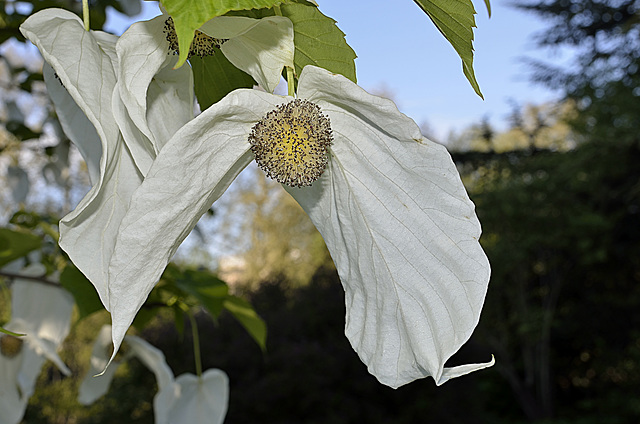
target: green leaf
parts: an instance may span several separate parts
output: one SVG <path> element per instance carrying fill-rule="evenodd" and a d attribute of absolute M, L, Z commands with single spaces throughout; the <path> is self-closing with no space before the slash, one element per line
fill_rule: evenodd
<path fill-rule="evenodd" d="M 491 7 L 490 0 L 483 0 L 485 1 L 486 9 L 487 7 L 488 16 L 491 17 Z"/>
<path fill-rule="evenodd" d="M 476 27 L 474 16 L 476 13 L 471 0 L 414 0 L 417 5 L 428 15 L 439 30 L 451 44 L 459 55 L 462 60 L 464 74 L 477 94 L 484 99 L 474 73 L 473 64 L 473 44 L 474 37 L 472 28 Z"/>
<path fill-rule="evenodd" d="M 138 311 L 131 325 L 138 331 L 142 331 L 148 325 L 150 321 L 158 315 L 159 307 L 153 307 L 149 308 L 143 307 Z"/>
<path fill-rule="evenodd" d="M 202 58 L 195 56 L 189 59 L 191 64 L 194 77 L 195 93 L 202 111 L 218 101 L 230 92 L 238 88 L 252 88 L 255 83 L 252 77 L 229 62 L 221 51 L 212 56 L 206 56 Z"/>
<path fill-rule="evenodd" d="M 355 52 L 346 42 L 345 35 L 337 26 L 335 20 L 322 14 L 314 5 L 296 3 L 282 5 L 281 10 L 283 16 L 287 17 L 292 21 L 294 28 L 295 55 L 294 60 L 296 75 L 300 74 L 305 65 L 313 65 L 327 69 L 331 72 L 341 74 L 356 83 L 355 57 L 357 57 Z"/>
<path fill-rule="evenodd" d="M 0 267 L 14 260 L 24 256 L 30 252 L 41 247 L 42 242 L 40 238 L 30 233 L 14 231 L 6 228 L 0 228 Z"/>
<path fill-rule="evenodd" d="M 185 270 L 183 276 L 176 279 L 175 283 L 178 288 L 193 296 L 207 309 L 214 319 L 218 317 L 222 311 L 224 302 L 228 297 L 228 287 L 225 282 L 213 276 L 210 272 L 205 271 Z"/>
<path fill-rule="evenodd" d="M 79 321 L 95 312 L 103 309 L 102 304 L 96 291 L 90 281 L 72 264 L 68 264 L 61 274 L 59 279 L 61 286 L 71 293 L 77 305 L 79 314 Z"/>
<path fill-rule="evenodd" d="M 238 297 L 231 295 L 230 294 L 224 302 L 224 308 L 228 310 L 241 324 L 248 332 L 264 352 L 266 349 L 266 342 L 267 330 L 265 322 L 257 314 L 251 305 L 246 301 Z"/>
<path fill-rule="evenodd" d="M 17 337 L 21 337 L 26 336 L 26 334 L 18 333 L 13 332 L 5 329 L 6 328 L 0 327 L 0 333 L 3 333 L 12 336 Z"/>
<path fill-rule="evenodd" d="M 284 1 L 282 0 L 219 0 L 215 1 L 207 0 L 164 0 L 162 3 L 168 13 L 172 16 L 174 23 L 179 46 L 179 59 L 175 67 L 182 66 L 186 61 L 188 52 L 196 30 L 206 22 L 215 17 L 220 16 L 232 10 L 243 10 L 269 8 Z"/>
<path fill-rule="evenodd" d="M 184 333 L 185 323 L 185 311 L 176 304 L 172 308 L 172 309 L 174 313 L 174 323 L 180 337 L 183 337 Z"/>

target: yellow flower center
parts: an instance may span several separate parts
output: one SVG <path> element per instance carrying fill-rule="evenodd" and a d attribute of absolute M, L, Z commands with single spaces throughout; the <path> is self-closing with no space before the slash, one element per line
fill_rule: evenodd
<path fill-rule="evenodd" d="M 327 166 L 327 149 L 331 145 L 333 137 L 329 118 L 321 113 L 319 106 L 306 100 L 297 99 L 279 106 L 274 110 L 270 111 L 264 118 L 254 125 L 249 136 L 249 141 L 259 167 L 271 178 L 281 183 L 294 187 L 309 186 L 321 176 Z"/>
<path fill-rule="evenodd" d="M 192 41 L 188 57 L 197 56 L 202 57 L 215 55 L 216 49 L 219 49 L 229 39 L 216 39 L 205 34 L 200 31 L 196 30 L 194 38 Z M 175 55 L 179 54 L 179 47 L 173 19 L 170 16 L 165 22 L 164 29 L 163 31 L 169 44 L 169 48 Z"/>
<path fill-rule="evenodd" d="M 11 335 L 3 334 L 0 338 L 0 354 L 5 357 L 12 358 L 19 354 L 22 349 L 23 341 L 22 339 Z"/>

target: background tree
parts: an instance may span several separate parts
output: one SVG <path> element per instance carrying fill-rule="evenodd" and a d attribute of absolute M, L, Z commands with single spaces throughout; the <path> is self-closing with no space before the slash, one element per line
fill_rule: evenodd
<path fill-rule="evenodd" d="M 626 137 L 636 131 L 640 122 L 639 98 L 640 74 L 640 3 L 636 0 L 547 0 L 543 1 L 516 1 L 516 7 L 526 12 L 535 14 L 549 22 L 549 27 L 535 37 L 539 47 L 550 49 L 570 48 L 575 54 L 569 67 L 551 66 L 541 61 L 527 60 L 533 69 L 533 79 L 561 92 L 568 98 L 574 99 L 580 111 L 574 125 L 586 134 L 606 137 L 614 133 L 617 138 Z"/>
<path fill-rule="evenodd" d="M 243 175 L 243 179 L 234 185 L 231 191 L 225 195 L 224 201 L 220 208 L 219 233 L 232 255 L 220 257 L 219 270 L 223 279 L 238 286 L 240 290 L 255 289 L 260 282 L 281 278 L 295 286 L 306 285 L 319 267 L 327 265 L 333 266 L 327 249 L 322 238 L 306 214 L 294 199 L 276 182 L 266 177 L 263 172 L 256 167 L 251 167 Z"/>

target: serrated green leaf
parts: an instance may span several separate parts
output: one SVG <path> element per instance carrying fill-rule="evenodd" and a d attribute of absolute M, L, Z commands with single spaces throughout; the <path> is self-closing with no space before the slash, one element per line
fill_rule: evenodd
<path fill-rule="evenodd" d="M 202 111 L 218 101 L 230 92 L 238 88 L 252 88 L 255 83 L 252 77 L 229 62 L 222 52 L 219 52 L 212 56 L 206 56 L 202 58 L 195 56 L 190 59 L 194 78 L 195 93 Z"/>
<path fill-rule="evenodd" d="M 474 37 L 472 28 L 476 27 L 474 16 L 476 13 L 471 0 L 414 0 L 417 5 L 427 14 L 439 30 L 454 48 L 462 60 L 463 72 L 466 77 L 477 94 L 484 99 L 474 73 L 473 64 L 473 43 Z"/>
<path fill-rule="evenodd" d="M 28 233 L 15 231 L 5 228 L 0 228 L 0 267 L 14 260 L 24 256 L 34 250 L 40 248 L 42 242 L 40 238 L 32 234 Z"/>
<path fill-rule="evenodd" d="M 175 284 L 186 293 L 196 298 L 209 312 L 213 318 L 217 318 L 222 311 L 224 303 L 228 297 L 228 287 L 225 282 L 215 277 L 209 272 L 204 271 L 186 270 L 181 277 L 176 279 Z"/>
<path fill-rule="evenodd" d="M 162 3 L 166 10 L 172 17 L 174 22 L 179 48 L 179 59 L 175 67 L 182 66 L 186 61 L 188 52 L 196 30 L 206 22 L 214 17 L 219 16 L 233 10 L 243 10 L 269 8 L 282 2 L 284 0 L 219 0 L 215 1 L 205 0 L 164 0 Z"/>
<path fill-rule="evenodd" d="M 264 352 L 266 349 L 266 342 L 267 330 L 265 322 L 257 314 L 251 305 L 246 301 L 238 297 L 231 295 L 229 295 L 224 302 L 224 308 L 226 309 L 234 316 L 253 338 Z"/>
<path fill-rule="evenodd" d="M 355 58 L 356 54 L 346 41 L 345 35 L 338 27 L 335 20 L 322 14 L 315 6 L 306 4 L 292 3 L 282 5 L 281 10 L 283 16 L 287 17 L 292 21 L 294 28 L 295 55 L 294 60 L 296 75 L 300 74 L 305 65 L 313 65 L 327 69 L 331 72 L 341 74 L 356 83 Z"/>
<path fill-rule="evenodd" d="M 102 304 L 97 293 L 89 280 L 72 264 L 68 264 L 60 275 L 59 281 L 62 287 L 71 293 L 77 305 L 79 314 L 79 321 L 95 312 L 103 309 Z"/>
<path fill-rule="evenodd" d="M 295 71 L 298 76 L 305 65 L 313 65 L 327 69 L 331 72 L 341 74 L 356 83 L 355 59 L 357 56 L 354 50 L 346 42 L 345 35 L 338 27 L 335 20 L 323 14 L 311 3 L 304 1 L 298 2 L 288 2 L 280 6 L 281 15 L 292 20 L 294 31 L 295 54 L 294 59 Z M 263 9 L 233 14 L 237 15 L 243 15 L 255 18 L 261 18 L 274 15 L 274 9 Z"/>

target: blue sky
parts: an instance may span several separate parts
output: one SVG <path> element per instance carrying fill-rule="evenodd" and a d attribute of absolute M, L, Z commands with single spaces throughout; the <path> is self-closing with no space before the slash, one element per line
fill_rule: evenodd
<path fill-rule="evenodd" d="M 411 0 L 369 0 L 367 10 L 359 10 L 364 2 L 358 1 L 320 0 L 319 4 L 324 13 L 334 18 L 347 35 L 347 40 L 358 54 L 357 65 L 359 84 L 368 90 L 384 86 L 393 93 L 400 109 L 419 123 L 427 120 L 440 136 L 452 129 L 458 131 L 486 115 L 496 124 L 502 124 L 510 109 L 509 98 L 521 103 L 546 101 L 554 98 L 554 93 L 528 82 L 526 66 L 517 59 L 523 56 L 545 57 L 539 51 L 535 51 L 531 35 L 543 29 L 543 21 L 508 7 L 506 1 L 492 0 L 492 16 L 489 20 L 483 0 L 475 0 L 477 28 L 475 32 L 475 55 L 474 68 L 485 100 L 480 99 L 474 92 L 462 73 L 461 62 L 456 53 L 423 12 Z"/>
<path fill-rule="evenodd" d="M 359 85 L 370 91 L 385 91 L 391 93 L 400 110 L 419 123 L 427 122 L 439 138 L 444 138 L 450 130 L 458 132 L 485 116 L 489 117 L 492 123 L 501 128 L 511 108 L 509 101 L 538 103 L 554 99 L 555 93 L 530 83 L 526 66 L 519 61 L 520 57 L 527 56 L 559 61 L 559 57 L 551 58 L 535 49 L 531 36 L 545 27 L 541 20 L 508 7 L 508 1 L 492 0 L 492 16 L 489 20 L 483 0 L 475 0 L 477 27 L 475 34 L 475 64 L 476 76 L 485 97 L 484 101 L 477 96 L 463 75 L 460 60 L 456 53 L 423 12 L 410 0 L 317 0 L 322 12 L 338 21 L 338 25 L 346 34 L 347 41 L 357 53 L 356 65 Z M 106 25 L 120 34 L 127 24 L 114 14 Z M 146 19 L 158 13 L 155 2 L 143 2 Z"/>

